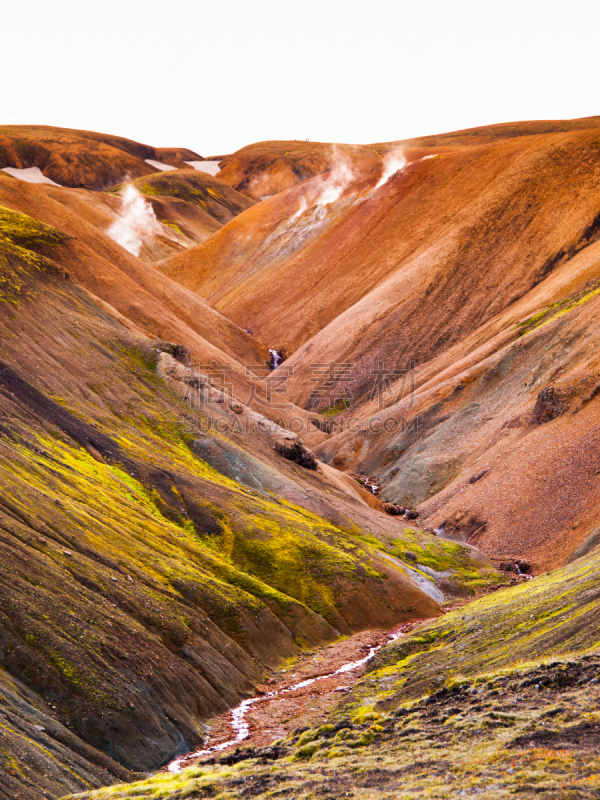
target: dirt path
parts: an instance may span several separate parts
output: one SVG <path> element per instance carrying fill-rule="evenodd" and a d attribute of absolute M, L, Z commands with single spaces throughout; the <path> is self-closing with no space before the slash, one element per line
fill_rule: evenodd
<path fill-rule="evenodd" d="M 282 669 L 266 684 L 257 688 L 257 699 L 248 706 L 243 719 L 248 726 L 248 734 L 243 740 L 243 746 L 265 746 L 288 735 L 299 727 L 316 727 L 323 723 L 331 710 L 339 701 L 341 697 L 365 671 L 366 664 L 350 669 L 354 663 L 367 657 L 372 650 L 403 634 L 407 633 L 423 621 L 414 621 L 399 626 L 388 632 L 377 630 L 365 631 L 330 645 L 321 650 L 305 653 L 288 669 Z M 232 725 L 232 712 L 227 713 L 211 721 L 206 748 L 217 746 L 236 738 Z M 208 755 L 197 753 L 175 761 L 174 771 L 194 764 Z M 218 752 L 225 753 L 241 744 L 238 740 Z M 334 675 L 342 668 L 348 670 Z M 316 678 L 315 682 L 301 685 Z"/>

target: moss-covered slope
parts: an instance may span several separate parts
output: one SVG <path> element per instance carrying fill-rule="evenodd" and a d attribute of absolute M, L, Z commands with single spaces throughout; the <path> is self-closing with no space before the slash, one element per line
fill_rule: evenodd
<path fill-rule="evenodd" d="M 347 797 L 374 800 L 389 798 L 512 797 L 557 799 L 599 797 L 600 743 L 600 671 L 598 609 L 600 553 L 586 556 L 571 566 L 479 600 L 448 615 L 380 651 L 370 671 L 331 716 L 329 722 L 314 730 L 298 730 L 292 737 L 264 750 L 244 750 L 191 768 L 180 773 L 77 796 L 89 800 L 119 800 L 154 797 L 169 800 L 217 796 L 234 800 L 250 796 L 313 799 Z"/>
<path fill-rule="evenodd" d="M 179 397 L 156 375 L 155 364 L 163 342 L 134 334 L 68 278 L 58 263 L 64 240 L 59 232 L 22 215 L 2 211 L 0 253 L 6 278 L 20 287 L 13 301 L 0 303 L 0 485 L 0 667 L 51 707 L 57 725 L 132 770 L 152 769 L 203 741 L 203 721 L 249 695 L 268 669 L 303 646 L 324 643 L 340 633 L 440 613 L 438 604 L 420 590 L 405 572 L 376 554 L 385 544 L 346 519 L 354 514 L 339 495 L 328 501 L 309 498 L 306 480 L 272 450 L 268 466 L 249 454 L 246 462 L 260 479 L 252 486 L 209 465 L 194 442 L 200 437 Z M 66 763 L 59 767 L 61 792 L 83 787 L 91 767 Z M 26 782 L 27 768 L 20 765 L 13 776 L 33 800 L 59 789 L 34 787 Z M 105 783 L 116 770 L 99 762 L 104 771 L 93 779 Z M 271 489 L 282 461 L 281 496 Z M 38 771 L 50 770 L 51 757 L 43 754 Z"/>

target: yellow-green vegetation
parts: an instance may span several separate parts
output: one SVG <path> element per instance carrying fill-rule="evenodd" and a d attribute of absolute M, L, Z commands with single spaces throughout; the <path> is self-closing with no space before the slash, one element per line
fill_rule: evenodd
<path fill-rule="evenodd" d="M 329 724 L 293 736 L 271 748 L 240 750 L 229 765 L 226 757 L 185 770 L 179 775 L 162 775 L 134 784 L 117 786 L 73 796 L 84 800 L 129 800 L 158 797 L 162 800 L 214 797 L 235 800 L 253 796 L 312 800 L 350 797 L 362 800 L 407 800 L 413 798 L 483 797 L 493 799 L 514 797 L 556 799 L 592 798 L 600 796 L 600 712 L 600 656 L 584 654 L 497 673 L 459 684 L 432 697 L 420 698 L 391 712 L 340 718 Z M 275 749 L 280 758 L 271 762 Z"/>
<path fill-rule="evenodd" d="M 507 667 L 534 659 L 600 645 L 600 604 L 600 552 L 595 552 L 557 571 L 539 576 L 528 582 L 490 594 L 429 624 L 423 630 L 397 642 L 380 652 L 373 663 L 372 670 L 357 689 L 358 695 L 368 697 L 372 705 L 387 709 L 403 701 L 440 688 L 460 676 L 467 676 Z"/>
<path fill-rule="evenodd" d="M 330 418 L 344 411 L 350 407 L 350 401 L 347 399 L 342 399 L 320 411 L 321 415 L 326 418 Z"/>
<path fill-rule="evenodd" d="M 172 220 L 162 219 L 164 220 L 160 220 L 161 223 L 170 227 L 177 231 L 180 235 L 184 236 L 185 235 L 176 221 Z"/>
<path fill-rule="evenodd" d="M 217 220 L 224 223 L 254 204 L 254 202 L 222 182 L 205 173 L 189 169 L 158 173 L 139 178 L 133 182 L 142 195 L 149 197 L 159 197 L 168 198 L 173 201 L 199 205 Z M 110 190 L 112 193 L 119 192 L 123 186 L 118 186 Z M 164 223 L 175 227 L 170 220 Z"/>
<path fill-rule="evenodd" d="M 395 557 L 405 562 L 408 567 L 422 571 L 426 577 L 434 577 L 439 581 L 443 581 L 447 592 L 466 596 L 473 595 L 485 588 L 507 582 L 507 578 L 483 561 L 479 563 L 474 559 L 467 548 L 459 543 L 439 537 L 433 537 L 426 532 L 406 527 L 402 536 L 394 540 L 389 548 L 389 552 Z"/>
<path fill-rule="evenodd" d="M 350 629 L 339 599 L 357 583 L 368 604 L 391 581 L 377 572 L 372 546 L 357 535 L 266 490 L 255 490 L 217 471 L 192 451 L 193 440 L 180 399 L 154 374 L 156 343 L 138 340 L 90 311 L 90 300 L 52 274 L 37 284 L 25 314 L 18 308 L 21 340 L 7 339 L 4 360 L 13 367 L 0 369 L 0 478 L 3 488 L 0 511 L 3 558 L 0 567 L 0 633 L 2 665 L 55 708 L 60 721 L 91 744 L 134 770 L 148 769 L 203 742 L 203 721 L 252 693 L 267 669 L 296 654 L 299 646 L 321 644 Z M 3 310 L 1 324 L 16 325 Z M 53 375 L 50 392 L 43 375 Z"/>
<path fill-rule="evenodd" d="M 55 248 L 64 242 L 67 238 L 65 234 L 28 216 L 0 206 L 0 302 L 15 304 L 26 296 L 26 289 L 31 268 L 39 269 L 53 266 L 52 261 L 38 251 L 45 248 Z"/>
<path fill-rule="evenodd" d="M 587 302 L 600 293 L 600 281 L 594 281 L 582 290 L 563 299 L 546 305 L 545 308 L 528 318 L 515 325 L 519 332 L 519 336 L 523 336 L 561 317 L 577 307 Z"/>
<path fill-rule="evenodd" d="M 380 651 L 373 667 L 320 728 L 301 730 L 269 749 L 244 751 L 214 759 L 168 779 L 152 778 L 134 787 L 123 785 L 77 796 L 87 800 L 149 798 L 156 789 L 163 800 L 177 800 L 184 797 L 287 797 L 299 800 L 348 797 L 370 800 L 471 797 L 500 798 L 592 798 L 600 796 L 600 672 L 599 593 L 600 554 L 593 554 L 568 567 L 473 602 Z"/>

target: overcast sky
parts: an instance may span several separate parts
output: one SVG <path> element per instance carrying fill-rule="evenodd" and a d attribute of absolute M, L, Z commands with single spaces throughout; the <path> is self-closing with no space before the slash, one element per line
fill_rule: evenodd
<path fill-rule="evenodd" d="M 269 139 L 304 139 L 364 143 L 393 140 L 504 121 L 582 117 L 600 113 L 600 0 L 503 0 L 429 0 L 425 2 L 398 0 L 305 0 L 295 3 L 283 0 L 101 0 L 0 0 L 0 124 L 43 124 L 108 132 L 158 146 L 187 146 L 205 156 L 230 152 L 254 141 Z"/>

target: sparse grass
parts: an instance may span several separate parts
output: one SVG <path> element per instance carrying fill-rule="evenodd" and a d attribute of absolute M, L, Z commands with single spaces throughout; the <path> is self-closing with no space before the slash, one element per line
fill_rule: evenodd
<path fill-rule="evenodd" d="M 439 537 L 434 537 L 423 531 L 406 527 L 402 536 L 394 539 L 390 551 L 391 555 L 405 562 L 408 567 L 419 570 L 419 567 L 429 568 L 437 573 L 445 573 L 445 578 L 457 587 L 458 591 L 472 596 L 482 589 L 507 582 L 506 577 L 495 570 L 476 563 L 470 556 L 468 551 L 459 543 Z"/>
<path fill-rule="evenodd" d="M 599 694 L 600 657 L 580 654 L 549 665 L 529 665 L 509 673 L 503 670 L 463 682 L 432 697 L 415 699 L 391 713 L 361 713 L 284 740 L 287 755 L 272 764 L 254 756 L 231 767 L 207 763 L 174 776 L 152 778 L 145 782 L 77 795 L 88 800 L 129 800 L 158 796 L 164 800 L 178 800 L 187 792 L 195 798 L 211 796 L 241 799 L 250 796 L 299 800 L 348 797 L 369 800 L 481 797 L 492 800 L 512 797 L 556 799 L 600 797 L 600 714 L 597 710 Z"/>
<path fill-rule="evenodd" d="M 519 332 L 519 336 L 523 336 L 561 317 L 577 307 L 587 302 L 600 293 L 600 281 L 594 281 L 582 290 L 561 300 L 548 304 L 545 308 L 528 318 L 515 325 Z"/>

